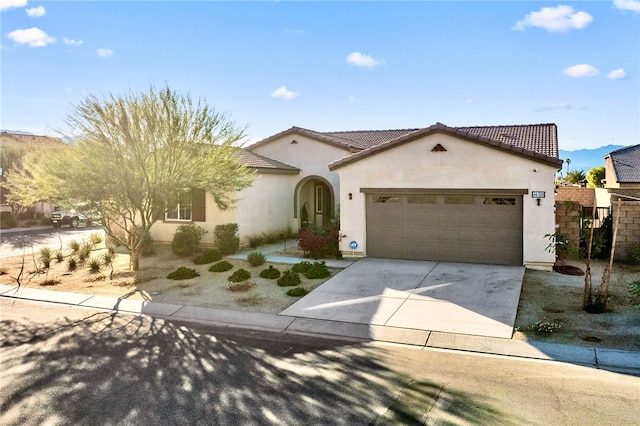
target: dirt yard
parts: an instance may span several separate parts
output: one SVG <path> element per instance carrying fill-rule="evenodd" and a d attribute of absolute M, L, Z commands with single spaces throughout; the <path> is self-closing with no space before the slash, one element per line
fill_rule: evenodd
<path fill-rule="evenodd" d="M 260 278 L 259 273 L 271 263 L 252 268 L 246 260 L 227 260 L 235 266 L 232 271 L 217 273 L 207 271 L 211 264 L 195 265 L 191 259 L 178 258 L 172 254 L 169 247 L 159 246 L 155 254 L 141 259 L 141 270 L 137 273 L 128 272 L 129 255 L 121 253 L 115 255 L 113 279 L 109 278 L 111 269 L 103 267 L 96 273 L 91 273 L 86 263 L 73 272 L 68 271 L 68 257 L 62 262 L 53 261 L 48 271 L 41 267 L 38 257 L 26 259 L 21 284 L 28 287 L 145 300 L 277 314 L 300 298 L 285 295 L 289 287 L 278 287 L 275 280 Z M 581 309 L 584 277 L 565 275 L 556 272 L 526 271 L 515 327 L 521 330 L 515 332 L 514 339 L 525 340 L 537 340 L 630 350 L 640 350 L 640 306 L 631 305 L 627 284 L 640 279 L 640 268 L 633 269 L 616 264 L 612 274 L 608 313 L 590 314 Z M 14 285 L 23 260 L 19 257 L 0 260 L 0 284 Z M 256 284 L 244 291 L 229 291 L 227 278 L 238 268 L 246 268 L 251 274 L 250 282 Z M 199 277 L 186 280 L 169 280 L 165 275 L 181 266 L 192 268 L 200 273 Z M 532 331 L 522 331 L 539 321 L 545 321 L 561 325 L 558 331 L 548 335 L 540 335 Z M 599 285 L 605 263 L 599 260 L 592 265 L 593 286 Z M 309 292 L 327 279 L 309 280 L 302 276 L 302 286 Z M 97 258 L 106 251 L 102 248 L 93 251 L 90 258 Z M 292 265 L 272 264 L 282 272 Z M 331 269 L 332 276 L 340 270 Z M 584 268 L 584 264 L 573 265 Z"/>

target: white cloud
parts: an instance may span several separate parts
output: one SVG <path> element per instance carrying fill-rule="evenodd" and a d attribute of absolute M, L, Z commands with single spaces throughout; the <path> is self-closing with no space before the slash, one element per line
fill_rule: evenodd
<path fill-rule="evenodd" d="M 369 55 L 363 54 L 359 52 L 353 52 L 346 57 L 346 62 L 357 66 L 364 67 L 369 67 L 369 68 L 384 64 L 386 61 L 379 61 L 375 59 Z"/>
<path fill-rule="evenodd" d="M 614 6 L 619 9 L 622 10 L 627 10 L 632 11 L 638 13 L 640 13 L 640 1 L 636 0 L 614 0 Z"/>
<path fill-rule="evenodd" d="M 562 71 L 569 76 L 574 78 L 587 77 L 591 77 L 595 76 L 599 74 L 599 72 L 596 68 L 591 65 L 587 64 L 579 64 L 567 68 Z"/>
<path fill-rule="evenodd" d="M 281 86 L 273 92 L 271 94 L 272 97 L 279 98 L 287 100 L 291 100 L 294 99 L 299 96 L 299 94 L 288 90 L 285 86 Z"/>
<path fill-rule="evenodd" d="M 609 72 L 607 76 L 609 79 L 616 80 L 625 79 L 627 76 L 626 71 L 625 73 L 624 69 L 620 68 L 620 69 L 613 70 Z"/>
<path fill-rule="evenodd" d="M 477 100 L 474 98 L 467 98 L 466 101 L 467 104 L 472 105 L 477 103 Z"/>
<path fill-rule="evenodd" d="M 80 46 L 84 43 L 83 40 L 79 39 L 78 40 L 72 39 L 65 37 L 63 37 L 63 42 L 68 45 L 76 46 Z"/>
<path fill-rule="evenodd" d="M 114 52 L 110 49 L 101 48 L 97 49 L 98 56 L 105 58 L 110 57 L 112 56 Z"/>
<path fill-rule="evenodd" d="M 347 98 L 349 102 L 358 102 L 359 100 L 358 98 L 352 95 L 349 95 L 351 96 L 347 96 L 349 97 Z"/>
<path fill-rule="evenodd" d="M 285 29 L 285 32 L 290 33 L 299 34 L 303 34 L 304 32 L 304 30 L 300 29 Z"/>
<path fill-rule="evenodd" d="M 43 6 L 39 6 L 39 7 L 30 8 L 26 10 L 27 15 L 31 17 L 40 17 L 45 15 L 46 14 L 46 10 Z"/>
<path fill-rule="evenodd" d="M 11 8 L 22 7 L 26 6 L 27 4 L 27 0 L 0 0 L 0 11 L 3 11 Z"/>
<path fill-rule="evenodd" d="M 523 20 L 519 20 L 512 29 L 516 30 L 523 31 L 528 27 L 536 27 L 543 28 L 550 32 L 564 32 L 573 29 L 581 29 L 585 27 L 593 21 L 593 17 L 587 13 L 581 11 L 575 12 L 571 6 L 564 5 L 560 5 L 555 7 L 542 7 L 540 11 L 528 13 Z"/>
<path fill-rule="evenodd" d="M 31 47 L 43 47 L 55 42 L 57 40 L 55 38 L 51 37 L 39 28 L 34 27 L 29 29 L 21 29 L 8 33 L 8 37 L 18 43 L 22 44 L 26 44 Z"/>

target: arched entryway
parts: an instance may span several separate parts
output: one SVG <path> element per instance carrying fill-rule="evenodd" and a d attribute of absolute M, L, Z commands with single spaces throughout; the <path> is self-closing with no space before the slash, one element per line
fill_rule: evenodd
<path fill-rule="evenodd" d="M 298 224 L 301 228 L 307 225 L 316 226 L 321 226 L 331 221 L 334 217 L 335 212 L 334 191 L 330 183 L 325 179 L 319 176 L 310 176 L 301 180 L 296 186 L 294 193 L 294 202 L 295 210 L 294 215 L 298 220 Z"/>

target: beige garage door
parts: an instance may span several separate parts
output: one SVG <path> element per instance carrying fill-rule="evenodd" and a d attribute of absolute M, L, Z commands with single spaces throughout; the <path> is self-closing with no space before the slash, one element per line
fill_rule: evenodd
<path fill-rule="evenodd" d="M 488 193 L 368 193 L 367 198 L 367 255 L 373 257 L 433 260 L 456 262 L 522 265 L 522 194 Z"/>

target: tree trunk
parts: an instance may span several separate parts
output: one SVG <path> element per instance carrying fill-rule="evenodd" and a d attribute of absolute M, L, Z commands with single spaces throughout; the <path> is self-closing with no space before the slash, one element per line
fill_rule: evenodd
<path fill-rule="evenodd" d="M 130 269 L 133 271 L 139 271 L 139 249 L 132 249 L 130 252 Z"/>

